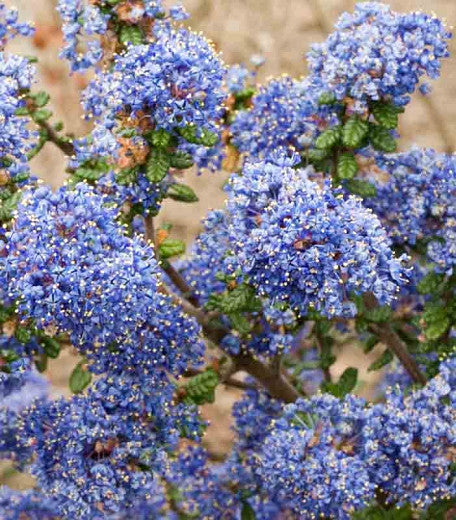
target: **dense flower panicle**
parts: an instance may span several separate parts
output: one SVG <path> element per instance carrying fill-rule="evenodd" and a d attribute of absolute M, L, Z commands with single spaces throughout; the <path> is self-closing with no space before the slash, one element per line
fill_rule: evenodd
<path fill-rule="evenodd" d="M 144 376 L 162 368 L 180 375 L 190 362 L 198 363 L 204 348 L 199 337 L 199 327 L 194 320 L 188 317 L 165 295 L 159 291 L 158 269 L 153 250 L 138 237 L 129 239 L 116 221 L 117 208 L 105 207 L 106 200 L 92 188 L 84 184 L 78 184 L 73 191 L 64 188 L 53 194 L 49 188 L 40 188 L 25 195 L 18 210 L 18 216 L 8 240 L 9 256 L 5 259 L 6 273 L 12 296 L 17 297 L 19 314 L 25 318 L 33 318 L 38 328 L 55 327 L 60 331 L 69 333 L 72 342 L 89 360 L 91 369 L 97 373 L 131 371 Z"/>
<path fill-rule="evenodd" d="M 53 501 L 40 492 L 32 490 L 22 491 L 13 490 L 3 485 L 0 489 L 0 515 L 3 520 L 57 520 L 60 518 L 57 512 L 57 510 Z"/>
<path fill-rule="evenodd" d="M 454 156 L 438 153 L 431 149 L 414 148 L 411 151 L 377 158 L 378 165 L 389 174 L 388 182 L 378 185 L 378 196 L 368 201 L 369 205 L 380 218 L 393 241 L 398 244 L 414 246 L 419 240 L 427 241 L 427 256 L 440 272 L 451 271 L 456 262 L 456 160 Z M 393 205 L 401 210 L 393 212 L 390 210 Z"/>
<path fill-rule="evenodd" d="M 202 304 L 206 303 L 212 293 L 222 292 L 225 288 L 225 284 L 216 278 L 216 274 L 223 272 L 223 257 L 227 253 L 229 246 L 229 238 L 226 213 L 221 210 L 214 210 L 209 213 L 204 222 L 204 230 L 197 238 L 192 248 L 188 257 L 177 264 L 178 270 L 193 289 L 195 294 L 199 299 Z"/>
<path fill-rule="evenodd" d="M 23 445 L 18 432 L 18 414 L 35 400 L 45 401 L 49 391 L 49 384 L 47 380 L 36 372 L 30 369 L 30 362 L 27 360 L 21 360 L 9 364 L 10 373 L 6 375 L 9 380 L 9 384 L 5 385 L 5 373 L 0 371 L 0 386 L 2 389 L 0 392 L 0 459 L 8 459 L 13 461 L 16 465 L 21 466 L 30 459 L 32 452 L 30 448 Z M 20 370 L 16 369 L 18 364 L 21 368 Z"/>
<path fill-rule="evenodd" d="M 34 30 L 31 24 L 27 23 L 22 23 L 18 21 L 18 13 L 17 9 L 10 9 L 5 6 L 4 3 L 0 3 L 0 48 L 3 48 L 8 41 L 18 36 L 28 36 L 32 35 Z"/>
<path fill-rule="evenodd" d="M 233 177 L 228 187 L 228 200 L 227 207 L 230 217 L 229 229 L 234 254 L 231 259 L 258 289 L 260 294 L 268 297 L 274 302 L 287 302 L 295 312 L 304 315 L 310 310 L 315 310 L 329 317 L 354 315 L 355 309 L 349 298 L 351 293 L 360 294 L 371 290 L 382 304 L 390 303 L 404 281 L 403 257 L 395 258 L 388 239 L 377 218 L 370 210 L 366 210 L 356 196 L 344 197 L 341 192 L 331 190 L 329 185 L 321 186 L 309 179 L 308 175 L 313 173 L 311 169 L 297 170 L 292 167 L 292 160 L 277 156 L 270 161 L 246 164 L 242 176 Z"/>
<path fill-rule="evenodd" d="M 282 418 L 274 422 L 274 427 L 263 443 L 260 462 L 257 471 L 266 490 L 276 497 L 277 501 L 303 519 L 312 519 L 326 517 L 349 520 L 352 512 L 367 506 L 374 496 L 374 487 L 368 477 L 368 468 L 360 456 L 356 453 L 357 437 L 363 422 L 364 402 L 358 398 L 350 397 L 341 402 L 337 398 L 327 395 L 313 397 L 308 400 L 299 400 L 296 404 L 288 406 Z"/>
<path fill-rule="evenodd" d="M 39 406 L 33 406 L 25 411 L 21 420 L 20 433 L 25 442 L 34 448 L 35 456 L 31 470 L 44 492 L 55 500 L 60 513 L 66 518 L 105 518 L 105 514 L 113 514 L 132 506 L 137 502 L 148 500 L 154 488 L 155 472 L 160 469 L 163 449 L 176 449 L 181 431 L 189 432 L 194 439 L 198 438 L 199 432 L 194 430 L 195 421 L 182 406 L 172 404 L 174 387 L 164 382 L 139 383 L 128 376 L 111 377 L 107 376 L 97 381 L 85 396 L 74 396 L 69 400 L 62 399 Z"/>
<path fill-rule="evenodd" d="M 29 89 L 33 83 L 35 70 L 27 58 L 0 52 L 0 120 L 2 131 L 0 135 L 0 190 L 8 183 L 10 179 L 15 179 L 20 174 L 27 173 L 29 169 L 27 162 L 27 153 L 33 148 L 33 140 L 36 133 L 28 128 L 29 118 L 15 115 L 17 110 L 24 107 L 25 101 L 20 94 L 21 91 Z"/>
<path fill-rule="evenodd" d="M 433 79 L 439 76 L 441 59 L 448 56 L 447 41 L 451 36 L 443 24 L 437 17 L 418 12 L 403 14 L 393 12 L 388 5 L 376 2 L 364 2 L 357 5 L 353 14 L 345 13 L 336 24 L 335 30 L 324 43 L 314 45 L 308 57 L 311 76 L 318 78 L 322 84 L 340 100 L 349 97 L 355 100 L 353 111 L 363 113 L 368 107 L 369 102 L 382 99 L 390 99 L 395 105 L 402 106 L 408 103 L 422 76 L 427 76 Z"/>
<path fill-rule="evenodd" d="M 108 0 L 59 0 L 57 8 L 62 19 L 63 27 L 64 44 L 60 56 L 70 62 L 72 71 L 82 71 L 95 66 L 100 62 L 110 48 L 108 41 L 110 37 L 115 38 L 116 23 L 122 23 L 128 25 L 141 25 L 145 31 L 155 19 L 164 17 L 166 13 L 161 0 L 126 0 L 115 3 Z M 169 13 L 172 19 L 180 21 L 186 19 L 187 15 L 183 7 L 178 5 L 170 8 Z M 86 47 L 81 52 L 81 43 Z"/>
<path fill-rule="evenodd" d="M 125 54 L 116 57 L 112 71 L 105 73 L 100 72 L 85 91 L 83 103 L 86 113 L 100 118 L 105 128 L 112 128 L 116 118 L 125 117 L 125 107 L 130 107 L 130 113 L 126 115 L 143 119 L 142 123 L 172 132 L 176 128 L 194 124 L 199 128 L 214 129 L 215 121 L 220 117 L 223 98 L 222 83 L 225 69 L 209 42 L 199 35 L 182 28 L 178 29 L 165 25 L 157 27 L 154 42 L 130 47 Z"/>
<path fill-rule="evenodd" d="M 262 158 L 266 157 L 280 147 L 297 150 L 305 149 L 311 142 L 312 138 L 318 130 L 318 107 L 316 101 L 318 97 L 314 88 L 307 80 L 295 80 L 286 75 L 278 79 L 272 79 L 264 86 L 260 86 L 258 93 L 252 98 L 252 108 L 238 113 L 230 128 L 233 136 L 233 144 L 242 152 L 254 158 Z"/>
<path fill-rule="evenodd" d="M 369 468 L 371 480 L 385 492 L 388 502 L 396 502 L 400 504 L 411 503 L 414 508 L 424 509 L 437 500 L 451 497 L 456 491 L 456 485 L 452 468 L 456 460 L 456 418 L 455 405 L 456 399 L 455 358 L 442 363 L 439 374 L 422 389 L 406 395 L 397 389 L 391 389 L 387 397 L 386 403 L 376 405 L 367 411 L 365 425 L 363 431 L 363 457 Z"/>

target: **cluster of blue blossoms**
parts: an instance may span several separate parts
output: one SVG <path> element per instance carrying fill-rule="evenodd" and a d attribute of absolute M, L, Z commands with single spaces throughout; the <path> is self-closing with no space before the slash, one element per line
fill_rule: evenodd
<path fill-rule="evenodd" d="M 31 28 L 0 3 L 0 118 L 3 124 L 0 148 L 0 458 L 16 470 L 30 472 L 37 488 L 23 493 L 0 487 L 0 517 L 10 520 L 242 519 L 263 520 L 328 518 L 346 520 L 369 507 L 384 517 L 404 506 L 417 514 L 456 495 L 456 368 L 453 324 L 456 251 L 455 158 L 424 149 L 388 155 L 398 113 L 424 76 L 437 78 L 449 35 L 442 21 L 422 13 L 398 14 L 382 3 L 365 2 L 341 17 L 333 34 L 309 53 L 310 76 L 298 79 L 284 76 L 253 87 L 260 60 L 253 58 L 254 72 L 237 65 L 226 67 L 207 39 L 177 24 L 187 17 L 181 5 L 166 9 L 161 0 L 60 0 L 58 8 L 63 20 L 63 55 L 73 71 L 96 70 L 81 100 L 86 118 L 94 123 L 88 136 L 60 137 L 59 125 L 46 126 L 29 105 L 34 71 L 27 59 L 5 53 L 4 46 L 15 35 L 31 35 Z M 210 212 L 188 256 L 173 263 L 184 245 L 152 222 L 165 197 L 191 203 L 197 199 L 190 187 L 176 182 L 176 173 L 191 167 L 217 169 L 231 156 L 236 163 L 226 188 L 226 208 Z M 370 368 L 384 367 L 395 354 L 408 374 L 396 370 L 385 381 L 401 382 L 385 390 L 374 405 L 350 393 L 357 390 L 356 370 L 348 368 L 336 382 L 331 366 L 346 336 L 370 351 L 379 341 L 389 348 Z M 241 387 L 245 394 L 233 407 L 234 446 L 223 461 L 216 461 L 202 439 L 207 425 L 197 406 L 214 401 L 219 383 Z M 41 127 L 41 137 L 61 147 L 68 156 L 72 181 L 56 191 L 29 179 L 28 155 L 37 149 L 30 117 Z M 63 348 L 71 349 L 78 360 L 70 379 L 71 398 L 51 398 L 48 380 L 37 372 Z M 206 367 L 205 337 L 221 356 Z M 444 316 L 431 295 L 444 295 Z M 423 288 L 422 274 L 435 271 L 435 277 Z M 235 373 L 244 371 L 249 375 L 242 382 Z"/>
<path fill-rule="evenodd" d="M 315 172 L 310 168 L 305 170 L 293 168 L 296 161 L 278 154 L 268 162 L 247 163 L 242 176 L 233 176 L 229 185 L 227 209 L 230 215 L 229 232 L 234 253 L 233 260 L 261 294 L 276 302 L 286 302 L 298 315 L 304 315 L 310 310 L 315 310 L 328 317 L 339 316 L 353 316 L 357 310 L 349 295 L 372 292 L 382 305 L 391 303 L 405 277 L 404 257 L 396 258 L 391 250 L 389 240 L 378 219 L 372 212 L 364 208 L 360 200 L 352 196 L 346 197 L 326 183 L 320 184 L 311 178 Z"/>
<path fill-rule="evenodd" d="M 104 198 L 82 182 L 73 191 L 63 188 L 54 194 L 49 188 L 41 187 L 24 195 L 18 210 L 18 217 L 8 237 L 8 253 L 4 263 L 2 276 L 11 290 L 10 297 L 18 300 L 18 312 L 22 319 L 33 319 L 39 329 L 53 328 L 62 333 L 68 333 L 73 344 L 89 361 L 91 370 L 97 373 L 133 372 L 140 376 L 153 375 L 155 371 L 167 370 L 176 375 L 181 374 L 190 362 L 198 364 L 204 348 L 200 339 L 198 325 L 175 305 L 169 297 L 159 291 L 160 281 L 153 249 L 140 238 L 129 238 L 116 221 L 117 209 L 106 207 Z"/>

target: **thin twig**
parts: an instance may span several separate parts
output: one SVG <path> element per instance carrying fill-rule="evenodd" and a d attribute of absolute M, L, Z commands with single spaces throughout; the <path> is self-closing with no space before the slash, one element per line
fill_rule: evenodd
<path fill-rule="evenodd" d="M 400 361 L 414 382 L 425 385 L 427 380 L 414 359 L 409 353 L 406 345 L 392 328 L 389 323 L 369 323 L 369 328 L 396 356 Z M 366 309 L 372 310 L 378 307 L 378 303 L 375 297 L 372 293 L 366 293 L 363 298 Z"/>
<path fill-rule="evenodd" d="M 75 151 L 74 146 L 71 142 L 66 140 L 66 139 L 59 136 L 52 126 L 46 121 L 40 121 L 36 123 L 42 128 L 42 129 L 46 131 L 47 135 L 47 140 L 51 142 L 57 146 L 64 154 L 70 157 L 74 155 Z"/>
<path fill-rule="evenodd" d="M 169 277 L 172 282 L 178 290 L 179 290 L 183 297 L 187 299 L 192 305 L 197 306 L 199 302 L 197 297 L 194 293 L 193 289 L 186 281 L 176 269 L 168 262 L 163 266 L 163 269 Z"/>

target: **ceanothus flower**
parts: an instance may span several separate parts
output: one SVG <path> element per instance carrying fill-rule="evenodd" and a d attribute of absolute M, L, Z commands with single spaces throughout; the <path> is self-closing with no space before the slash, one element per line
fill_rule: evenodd
<path fill-rule="evenodd" d="M 349 295 L 372 292 L 382 305 L 392 301 L 404 280 L 404 257 L 396 258 L 390 247 L 390 242 L 377 217 L 362 205 L 361 200 L 353 196 L 344 196 L 341 191 L 331 189 L 329 183 L 321 185 L 309 179 L 312 169 L 301 170 L 293 168 L 294 160 L 277 154 L 267 162 L 247 163 L 241 176 L 233 176 L 227 189 L 228 193 L 229 232 L 234 255 L 225 260 L 240 268 L 251 284 L 258 289 L 260 295 L 268 298 L 274 303 L 284 302 L 296 313 L 304 315 L 313 309 L 328 317 L 354 315 L 356 311 Z"/>
<path fill-rule="evenodd" d="M 59 516 L 54 502 L 39 491 L 31 490 L 21 491 L 13 490 L 3 485 L 0 489 L 0 515 L 3 520 L 57 520 Z"/>
<path fill-rule="evenodd" d="M 28 174 L 27 154 L 33 147 L 33 140 L 37 133 L 28 128 L 30 118 L 16 115 L 16 111 L 24 107 L 25 103 L 21 91 L 29 89 L 34 81 L 35 69 L 26 58 L 0 51 L 0 122 L 2 129 L 0 136 L 0 190 L 4 192 L 4 186 L 8 184 L 10 180 L 22 183 L 24 174 Z"/>
<path fill-rule="evenodd" d="M 369 478 L 367 465 L 357 452 L 357 445 L 364 418 L 364 403 L 360 398 L 348 397 L 343 401 L 329 395 L 321 395 L 305 400 L 300 399 L 295 404 L 286 406 L 284 415 L 274 422 L 274 426 L 262 444 L 262 449 L 256 471 L 264 489 L 272 495 L 278 503 L 289 509 L 303 519 L 313 519 L 321 516 L 348 520 L 353 512 L 366 506 L 374 499 L 374 487 Z"/>
<path fill-rule="evenodd" d="M 209 42 L 199 35 L 182 28 L 178 29 L 165 25 L 157 25 L 155 32 L 155 40 L 149 43 L 130 47 L 127 52 L 116 57 L 112 69 L 108 72 L 100 72 L 85 91 L 83 105 L 86 113 L 100 119 L 102 125 L 109 129 L 115 124 L 116 119 L 137 117 L 140 124 L 150 124 L 152 128 L 173 132 L 177 128 L 195 124 L 198 129 L 214 130 L 216 121 L 221 115 L 221 105 L 224 95 L 222 89 L 224 66 Z M 129 106 L 129 114 L 124 112 Z"/>
<path fill-rule="evenodd" d="M 54 193 L 48 188 L 41 187 L 24 195 L 12 230 L 9 234 L 4 274 L 11 292 L 9 296 L 18 298 L 18 314 L 24 318 L 32 318 L 38 328 L 55 327 L 57 331 L 69 333 L 72 343 L 89 361 L 90 369 L 96 373 L 125 371 L 147 376 L 157 371 L 166 370 L 178 375 L 186 369 L 189 362 L 198 363 L 204 348 L 199 336 L 199 326 L 190 318 L 166 295 L 161 292 L 158 268 L 153 249 L 139 237 L 129 238 L 116 220 L 118 208 L 106 206 L 107 199 L 82 182 L 72 191 L 65 187 Z"/>
<path fill-rule="evenodd" d="M 344 13 L 335 26 L 336 30 L 327 39 L 324 43 L 314 45 L 308 55 L 310 75 L 318 79 L 339 100 L 349 97 L 355 100 L 353 110 L 361 113 L 365 111 L 370 101 L 390 99 L 396 106 L 402 106 L 408 103 L 422 76 L 434 79 L 439 76 L 441 59 L 448 56 L 447 40 L 452 36 L 437 17 L 418 12 L 403 14 L 393 12 L 388 5 L 377 2 L 364 2 L 357 5 L 353 14 Z"/>
<path fill-rule="evenodd" d="M 408 395 L 403 393 L 398 387 L 390 389 L 385 403 L 380 403 L 367 410 L 363 430 L 363 458 L 369 469 L 370 480 L 378 486 L 385 495 L 388 503 L 406 504 L 411 503 L 413 508 L 423 510 L 435 501 L 451 497 L 456 491 L 456 484 L 452 467 L 456 459 L 456 417 L 455 406 L 456 398 L 455 361 L 453 357 L 441 364 L 440 373 L 423 388 Z"/>
<path fill-rule="evenodd" d="M 8 41 L 18 36 L 25 36 L 27 37 L 33 34 L 34 28 L 28 23 L 22 23 L 18 21 L 18 13 L 17 9 L 11 9 L 6 7 L 4 3 L 0 3 L 0 47 L 3 48 Z"/>
<path fill-rule="evenodd" d="M 63 23 L 64 46 L 59 56 L 69 61 L 72 71 L 82 71 L 95 66 L 100 63 L 106 52 L 110 47 L 107 40 L 111 37 L 115 37 L 114 32 L 115 26 L 114 22 L 119 22 L 130 26 L 134 25 L 146 27 L 152 21 L 163 18 L 166 13 L 161 0 L 125 0 L 117 2 L 112 2 L 108 0 L 60 0 L 57 7 Z M 183 7 L 178 5 L 170 8 L 169 13 L 171 18 L 178 21 L 184 20 L 188 17 Z M 81 43 L 85 45 L 81 52 Z"/>
<path fill-rule="evenodd" d="M 99 380 L 91 387 L 86 395 L 53 401 L 28 408 L 21 416 L 20 434 L 25 444 L 33 449 L 35 455 L 30 469 L 45 494 L 53 499 L 59 511 L 64 517 L 73 519 L 102 518 L 132 507 L 138 502 L 147 501 L 155 489 L 156 475 L 161 466 L 164 450 L 176 449 L 181 431 L 186 431 L 190 437 L 196 440 L 200 434 L 195 429 L 194 412 L 180 404 L 172 404 L 175 387 L 164 381 L 139 382 L 129 376 L 120 375 L 115 377 L 107 376 Z"/>
<path fill-rule="evenodd" d="M 396 244 L 413 246 L 420 240 L 427 241 L 427 257 L 439 272 L 451 272 L 456 261 L 456 160 L 454 156 L 436 152 L 431 149 L 414 148 L 410 151 L 376 158 L 378 165 L 390 175 L 385 184 L 378 183 L 377 197 L 370 199 L 367 203 L 381 219 L 391 238 Z M 391 207 L 396 207 L 398 211 L 391 212 Z"/>
<path fill-rule="evenodd" d="M 251 109 L 238 112 L 234 121 L 229 127 L 233 136 L 232 142 L 240 151 L 254 158 L 263 158 L 267 156 L 278 148 L 285 148 L 293 150 L 301 150 L 308 147 L 319 128 L 320 117 L 329 110 L 323 108 L 319 108 L 316 102 L 318 98 L 318 90 L 305 79 L 295 80 L 288 76 L 283 76 L 278 79 L 272 79 L 264 86 L 260 87 L 258 92 L 252 99 L 252 105 Z"/>

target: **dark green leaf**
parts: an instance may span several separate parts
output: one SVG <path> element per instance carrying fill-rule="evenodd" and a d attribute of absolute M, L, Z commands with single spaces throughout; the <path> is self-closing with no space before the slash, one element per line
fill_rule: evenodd
<path fill-rule="evenodd" d="M 339 156 L 337 166 L 337 174 L 340 179 L 352 179 L 356 174 L 358 170 L 358 166 L 355 158 L 352 154 L 348 153 L 344 153 Z"/>
<path fill-rule="evenodd" d="M 84 360 L 77 364 L 70 377 L 69 384 L 70 388 L 73 393 L 80 393 L 90 384 L 92 377 L 91 373 L 85 368 L 86 361 Z"/>
<path fill-rule="evenodd" d="M 368 321 L 376 323 L 380 323 L 388 321 L 391 317 L 392 313 L 392 309 L 387 306 L 380 306 L 369 310 L 365 308 L 364 316 Z"/>
<path fill-rule="evenodd" d="M 220 381 L 217 373 L 211 368 L 209 368 L 203 372 L 192 377 L 183 387 L 185 391 L 185 395 L 184 402 L 200 405 L 214 402 L 215 396 L 215 389 Z"/>
<path fill-rule="evenodd" d="M 381 356 L 368 367 L 368 371 L 375 371 L 379 370 L 388 364 L 392 361 L 394 356 L 393 355 L 390 350 L 385 350 Z"/>
<path fill-rule="evenodd" d="M 160 129 L 153 132 L 148 136 L 152 145 L 158 148 L 166 148 L 170 143 L 171 139 L 171 135 L 163 129 Z"/>
<path fill-rule="evenodd" d="M 335 103 L 336 99 L 335 95 L 331 92 L 325 92 L 320 95 L 320 96 L 318 100 L 318 104 L 321 105 L 330 105 L 334 103 Z"/>
<path fill-rule="evenodd" d="M 420 294 L 430 294 L 435 295 L 440 294 L 444 287 L 443 283 L 445 278 L 444 274 L 439 274 L 434 272 L 430 272 L 420 281 L 417 287 Z"/>
<path fill-rule="evenodd" d="M 177 151 L 169 156 L 170 161 L 170 165 L 174 168 L 181 169 L 181 170 L 186 169 L 192 167 L 194 163 L 193 159 L 191 155 L 185 152 Z"/>
<path fill-rule="evenodd" d="M 248 334 L 251 330 L 251 325 L 248 319 L 240 313 L 233 313 L 229 315 L 232 327 L 243 336 Z"/>
<path fill-rule="evenodd" d="M 48 109 L 42 108 L 38 110 L 34 112 L 33 111 L 32 117 L 35 122 L 39 123 L 47 121 L 52 115 L 52 112 Z"/>
<path fill-rule="evenodd" d="M 388 153 L 394 153 L 397 149 L 397 145 L 396 141 L 387 128 L 377 125 L 371 125 L 369 132 L 369 138 L 372 145 L 376 150 L 382 151 Z"/>
<path fill-rule="evenodd" d="M 363 180 L 357 179 L 352 179 L 345 182 L 344 185 L 349 192 L 364 198 L 369 198 L 377 196 L 377 189 L 375 185 L 369 182 Z"/>
<path fill-rule="evenodd" d="M 150 154 L 146 166 L 146 176 L 150 182 L 157 183 L 163 180 L 167 174 L 169 170 L 170 166 L 170 159 L 168 154 L 164 150 L 160 149 L 153 149 Z"/>
<path fill-rule="evenodd" d="M 45 336 L 46 337 L 41 338 L 41 342 L 43 346 L 44 351 L 48 357 L 54 359 L 58 357 L 61 349 L 60 344 L 58 341 L 53 338 Z"/>
<path fill-rule="evenodd" d="M 359 147 L 366 136 L 369 130 L 369 126 L 367 122 L 363 120 L 356 116 L 353 116 L 346 122 L 343 128 L 342 135 L 342 141 L 344 145 L 350 148 L 355 148 Z"/>
<path fill-rule="evenodd" d="M 256 520 L 256 516 L 255 512 L 248 502 L 244 502 L 242 507 L 241 514 L 241 520 Z"/>
<path fill-rule="evenodd" d="M 321 134 L 320 134 L 316 140 L 315 145 L 318 149 L 328 150 L 334 147 L 340 140 L 342 131 L 340 126 L 336 126 L 326 130 Z"/>
<path fill-rule="evenodd" d="M 189 203 L 197 202 L 199 200 L 192 188 L 184 184 L 175 183 L 170 185 L 167 192 L 167 197 L 172 199 L 178 201 Z"/>
<path fill-rule="evenodd" d="M 158 249 L 159 255 L 162 259 L 166 259 L 183 254 L 186 248 L 185 243 L 181 240 L 166 238 L 160 245 Z"/>
<path fill-rule="evenodd" d="M 357 368 L 349 367 L 343 373 L 339 379 L 338 383 L 326 382 L 321 385 L 323 390 L 330 393 L 338 398 L 342 398 L 353 390 L 357 384 L 358 372 Z"/>
<path fill-rule="evenodd" d="M 378 123 L 387 129 L 395 129 L 398 125 L 398 114 L 403 111 L 397 107 L 390 103 L 377 102 L 373 105 L 372 109 L 372 113 Z"/>
<path fill-rule="evenodd" d="M 49 102 L 50 98 L 49 94 L 43 91 L 41 91 L 36 94 L 32 95 L 31 97 L 33 100 L 36 107 L 41 108 L 43 107 Z"/>
<path fill-rule="evenodd" d="M 132 44 L 137 45 L 144 43 L 144 36 L 142 30 L 138 26 L 126 25 L 121 25 L 119 32 L 119 38 L 120 42 L 124 45 Z"/>

